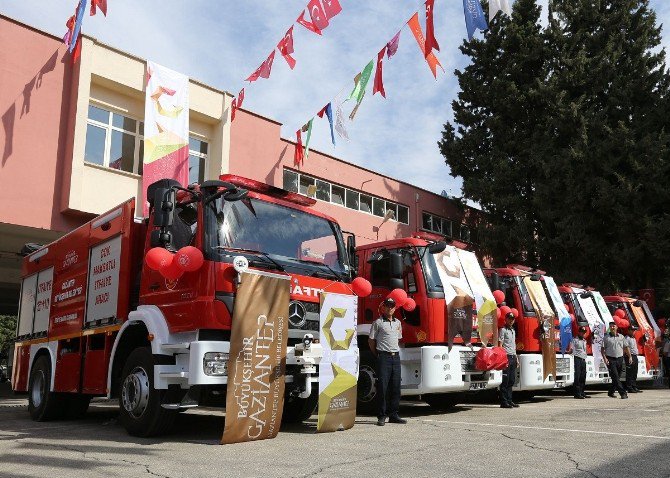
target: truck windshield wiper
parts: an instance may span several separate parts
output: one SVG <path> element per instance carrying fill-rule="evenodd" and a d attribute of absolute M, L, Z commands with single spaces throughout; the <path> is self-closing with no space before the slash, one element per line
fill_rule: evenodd
<path fill-rule="evenodd" d="M 223 246 L 214 246 L 214 249 L 235 252 L 235 251 L 245 253 L 253 254 L 262 257 L 266 259 L 265 264 L 270 264 L 274 265 L 276 269 L 281 271 L 285 271 L 284 267 L 280 264 L 271 258 L 270 255 L 266 252 L 251 249 L 239 248 Z"/>
<path fill-rule="evenodd" d="M 346 282 L 345 281 L 342 276 L 329 266 L 325 263 L 305 259 L 291 258 L 291 260 L 294 260 L 304 264 L 308 264 L 326 267 L 336 278 L 342 282 Z"/>

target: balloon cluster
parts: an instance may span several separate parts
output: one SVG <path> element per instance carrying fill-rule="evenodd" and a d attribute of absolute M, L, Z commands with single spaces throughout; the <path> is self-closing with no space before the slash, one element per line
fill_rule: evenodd
<path fill-rule="evenodd" d="M 396 304 L 396 307 L 401 307 L 408 312 L 412 312 L 416 307 L 416 303 L 413 298 L 408 297 L 407 293 L 402 289 L 398 288 L 393 290 L 388 294 L 387 298 L 390 298 L 394 300 Z"/>
<path fill-rule="evenodd" d="M 627 329 L 630 325 L 630 321 L 625 318 L 626 316 L 626 312 L 622 309 L 618 309 L 614 312 L 613 317 L 614 323 L 616 324 L 619 329 Z"/>
<path fill-rule="evenodd" d="M 145 262 L 150 269 L 159 271 L 164 278 L 170 280 L 175 280 L 181 277 L 184 272 L 192 272 L 197 270 L 204 264 L 204 258 L 202 252 L 194 246 L 186 246 L 173 253 L 161 247 L 155 247 L 146 252 L 145 258 Z"/>
<path fill-rule="evenodd" d="M 504 327 L 506 319 L 510 314 L 515 318 L 513 319 L 518 319 L 519 313 L 516 308 L 512 308 L 506 305 L 502 305 L 505 299 L 505 295 L 503 291 L 499 290 L 494 290 L 493 295 L 495 300 L 498 305 L 497 313 L 497 317 L 498 327 Z"/>

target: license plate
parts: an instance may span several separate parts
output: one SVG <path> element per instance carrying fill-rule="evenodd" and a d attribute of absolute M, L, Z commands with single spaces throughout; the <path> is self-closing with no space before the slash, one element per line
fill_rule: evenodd
<path fill-rule="evenodd" d="M 486 383 L 471 383 L 469 387 L 470 390 L 476 390 L 485 389 L 486 385 Z"/>
<path fill-rule="evenodd" d="M 556 382 L 555 384 L 555 388 L 564 388 L 565 385 L 564 382 Z"/>

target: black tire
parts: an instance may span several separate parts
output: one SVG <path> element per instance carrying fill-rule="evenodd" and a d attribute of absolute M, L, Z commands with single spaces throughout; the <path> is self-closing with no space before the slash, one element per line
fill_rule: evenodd
<path fill-rule="evenodd" d="M 315 411 L 318 404 L 318 385 L 317 387 L 313 387 L 311 395 L 306 398 L 302 398 L 295 396 L 290 396 L 290 394 L 285 396 L 282 419 L 282 423 L 300 423 L 310 418 Z"/>
<path fill-rule="evenodd" d="M 434 394 L 430 394 L 422 395 L 422 399 L 433 409 L 437 411 L 448 411 L 453 409 L 462 399 L 462 395 L 459 393 L 436 393 Z"/>
<path fill-rule="evenodd" d="M 31 418 L 36 421 L 47 421 L 61 418 L 64 411 L 62 405 L 62 398 L 60 394 L 49 391 L 51 380 L 52 368 L 50 359 L 47 355 L 42 355 L 36 359 L 31 371 L 28 392 L 29 403 L 28 408 Z"/>
<path fill-rule="evenodd" d="M 78 419 L 84 417 L 87 411 L 92 397 L 91 395 L 78 394 L 74 394 L 63 398 L 65 407 L 65 416 L 69 419 Z"/>
<path fill-rule="evenodd" d="M 362 350 L 360 356 L 361 360 L 359 368 L 359 376 L 357 384 L 357 413 L 365 415 L 376 415 L 378 408 L 376 385 L 377 379 L 377 358 L 368 350 Z"/>
<path fill-rule="evenodd" d="M 161 407 L 162 400 L 168 390 L 158 390 L 154 388 L 154 370 L 155 360 L 149 347 L 140 347 L 132 351 L 124 365 L 119 384 L 119 420 L 130 435 L 142 437 L 156 436 L 168 432 L 171 428 L 177 415 L 176 411 L 166 409 Z"/>

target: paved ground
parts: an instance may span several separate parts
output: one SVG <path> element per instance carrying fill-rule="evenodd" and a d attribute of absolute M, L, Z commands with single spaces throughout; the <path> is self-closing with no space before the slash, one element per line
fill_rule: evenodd
<path fill-rule="evenodd" d="M 670 477 L 670 389 L 649 389 L 626 400 L 608 398 L 604 391 L 593 392 L 593 399 L 578 401 L 560 393 L 523 403 L 520 409 L 504 410 L 491 403 L 473 403 L 461 406 L 446 414 L 435 414 L 424 404 L 406 402 L 400 412 L 410 420 L 409 424 L 377 427 L 372 417 L 358 417 L 354 429 L 330 434 L 314 434 L 315 422 L 283 429 L 275 440 L 223 446 L 217 444 L 223 428 L 223 414 L 212 410 L 193 410 L 180 415 L 174 434 L 161 439 L 138 439 L 128 436 L 116 421 L 115 404 L 95 401 L 86 418 L 80 421 L 39 423 L 29 421 L 25 399 L 0 398 L 0 477 L 124 477 L 152 475 L 162 477 L 208 477 L 257 476 L 268 477 L 329 476 L 498 477 Z"/>

